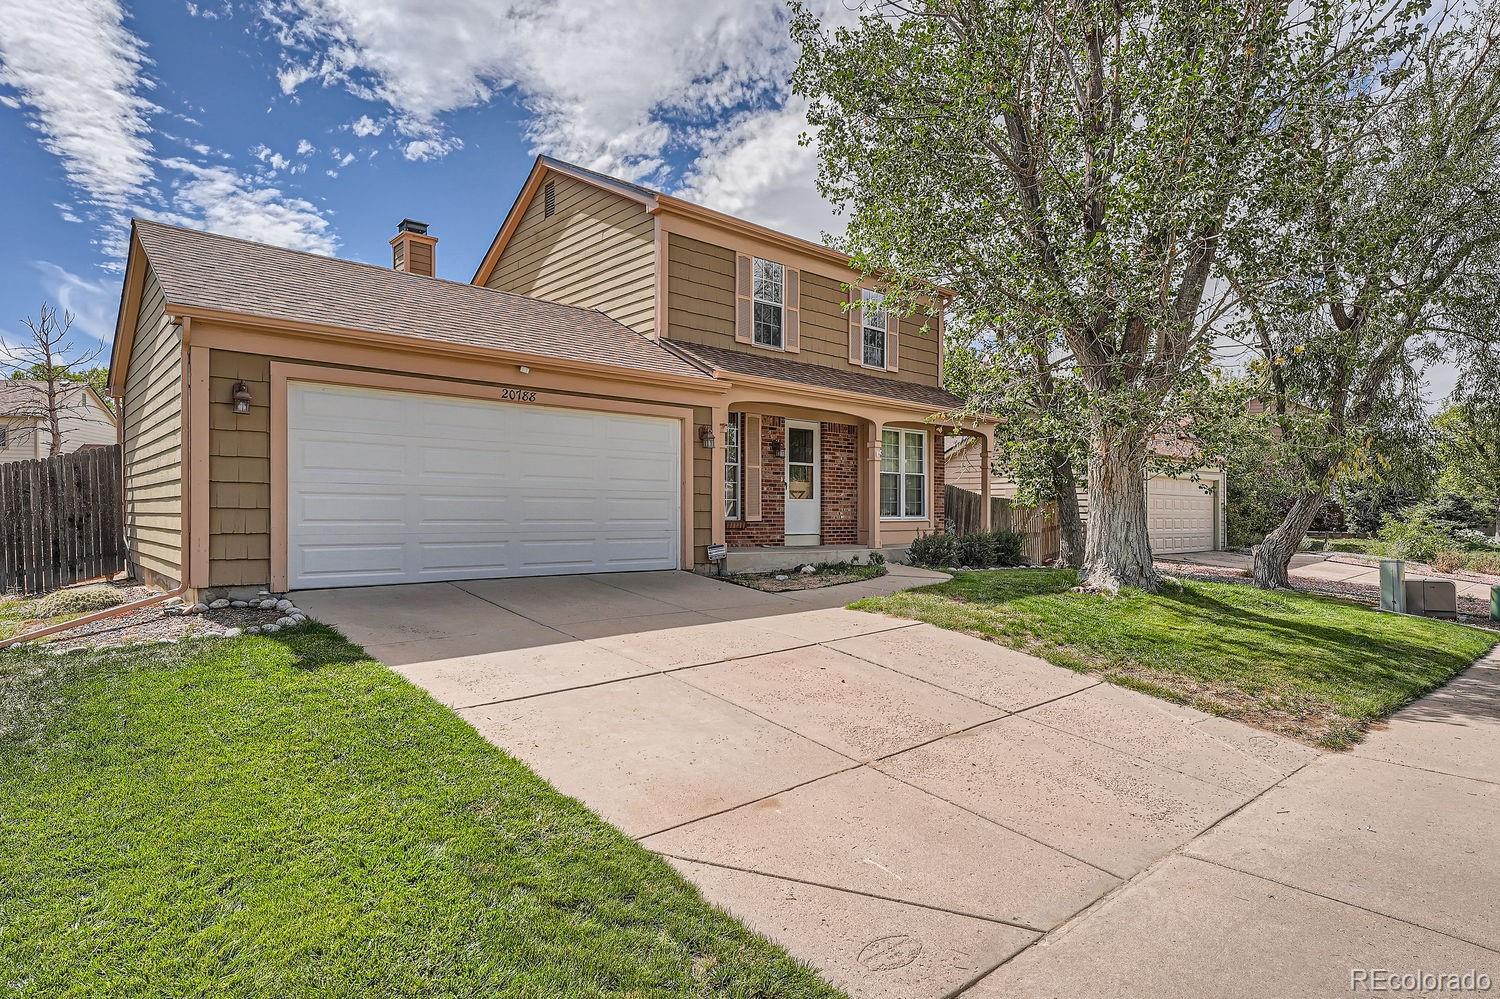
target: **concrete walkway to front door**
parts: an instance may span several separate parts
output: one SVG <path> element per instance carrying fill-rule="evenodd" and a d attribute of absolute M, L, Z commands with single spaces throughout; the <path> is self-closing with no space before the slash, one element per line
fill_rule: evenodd
<path fill-rule="evenodd" d="M 1404 713 L 1352 754 L 1327 755 L 1266 733 L 1099 682 L 994 644 L 913 622 L 837 609 L 860 595 L 924 583 L 933 575 L 899 567 L 881 581 L 775 596 L 683 573 L 616 574 L 297 593 L 297 603 L 457 710 L 488 738 L 666 859 L 711 899 L 815 966 L 852 996 L 924 999 L 953 996 L 1273 996 L 1346 994 L 1351 968 L 1484 970 L 1500 981 L 1500 927 L 1492 901 L 1500 881 L 1492 830 L 1500 827 L 1500 670 L 1479 668 Z"/>

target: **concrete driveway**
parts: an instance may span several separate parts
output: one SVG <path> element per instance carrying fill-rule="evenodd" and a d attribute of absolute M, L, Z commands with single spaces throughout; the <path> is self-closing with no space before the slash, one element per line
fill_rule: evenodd
<path fill-rule="evenodd" d="M 859 596 L 927 582 L 934 574 L 898 567 L 881 581 L 774 596 L 684 573 L 623 574 L 303 592 L 295 600 L 460 713 L 488 738 L 668 860 L 711 900 L 782 944 L 855 997 L 1345 995 L 1350 967 L 1488 968 L 1498 981 L 1500 857 L 1484 839 L 1500 826 L 1500 721 L 1495 706 L 1500 670 L 1448 687 L 1446 706 L 1403 715 L 1356 755 L 1328 756 L 1266 733 L 1095 681 L 990 643 L 903 620 L 838 609 Z"/>

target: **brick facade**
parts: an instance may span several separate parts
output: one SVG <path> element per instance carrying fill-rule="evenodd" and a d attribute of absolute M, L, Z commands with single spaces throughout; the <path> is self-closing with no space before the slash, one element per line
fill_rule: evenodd
<path fill-rule="evenodd" d="M 821 460 L 820 486 L 821 544 L 856 544 L 858 534 L 858 476 L 857 427 L 823 422 L 820 426 Z"/>
<path fill-rule="evenodd" d="M 932 523 L 935 531 L 946 530 L 945 515 L 945 458 L 942 435 L 932 435 L 929 446 L 932 450 L 932 471 L 934 491 Z"/>
<path fill-rule="evenodd" d="M 728 547 L 749 547 L 765 545 L 780 546 L 784 544 L 785 458 L 773 455 L 771 447 L 784 445 L 784 420 L 779 417 L 766 415 L 761 417 L 762 424 L 760 446 L 762 485 L 762 520 L 755 522 L 740 520 L 727 521 L 725 525 L 725 539 Z M 755 445 L 753 441 L 745 440 L 746 449 Z"/>

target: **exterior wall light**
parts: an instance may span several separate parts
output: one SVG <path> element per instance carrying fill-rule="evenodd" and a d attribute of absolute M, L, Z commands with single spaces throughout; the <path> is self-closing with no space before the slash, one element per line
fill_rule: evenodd
<path fill-rule="evenodd" d="M 698 436 L 699 442 L 705 449 L 712 450 L 715 446 L 715 437 L 712 427 L 708 425 L 700 425 L 698 428 Z"/>
<path fill-rule="evenodd" d="M 239 379 L 232 387 L 233 412 L 237 415 L 245 415 L 249 413 L 253 399 L 249 388 L 245 381 Z"/>

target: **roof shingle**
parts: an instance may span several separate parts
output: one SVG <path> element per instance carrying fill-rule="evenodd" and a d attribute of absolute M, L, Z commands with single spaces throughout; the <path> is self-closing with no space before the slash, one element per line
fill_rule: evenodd
<path fill-rule="evenodd" d="M 774 354 L 734 350 L 678 341 L 666 341 L 673 350 L 696 358 L 712 368 L 735 374 L 742 374 L 893 399 L 946 411 L 962 407 L 962 400 L 943 389 L 798 361 Z"/>
<path fill-rule="evenodd" d="M 659 374 L 708 379 L 707 373 L 657 343 L 598 312 L 468 284 L 409 274 L 382 267 L 307 253 L 138 219 L 133 226 L 169 304 L 454 344 L 513 351 L 566 360 L 600 363 Z"/>

